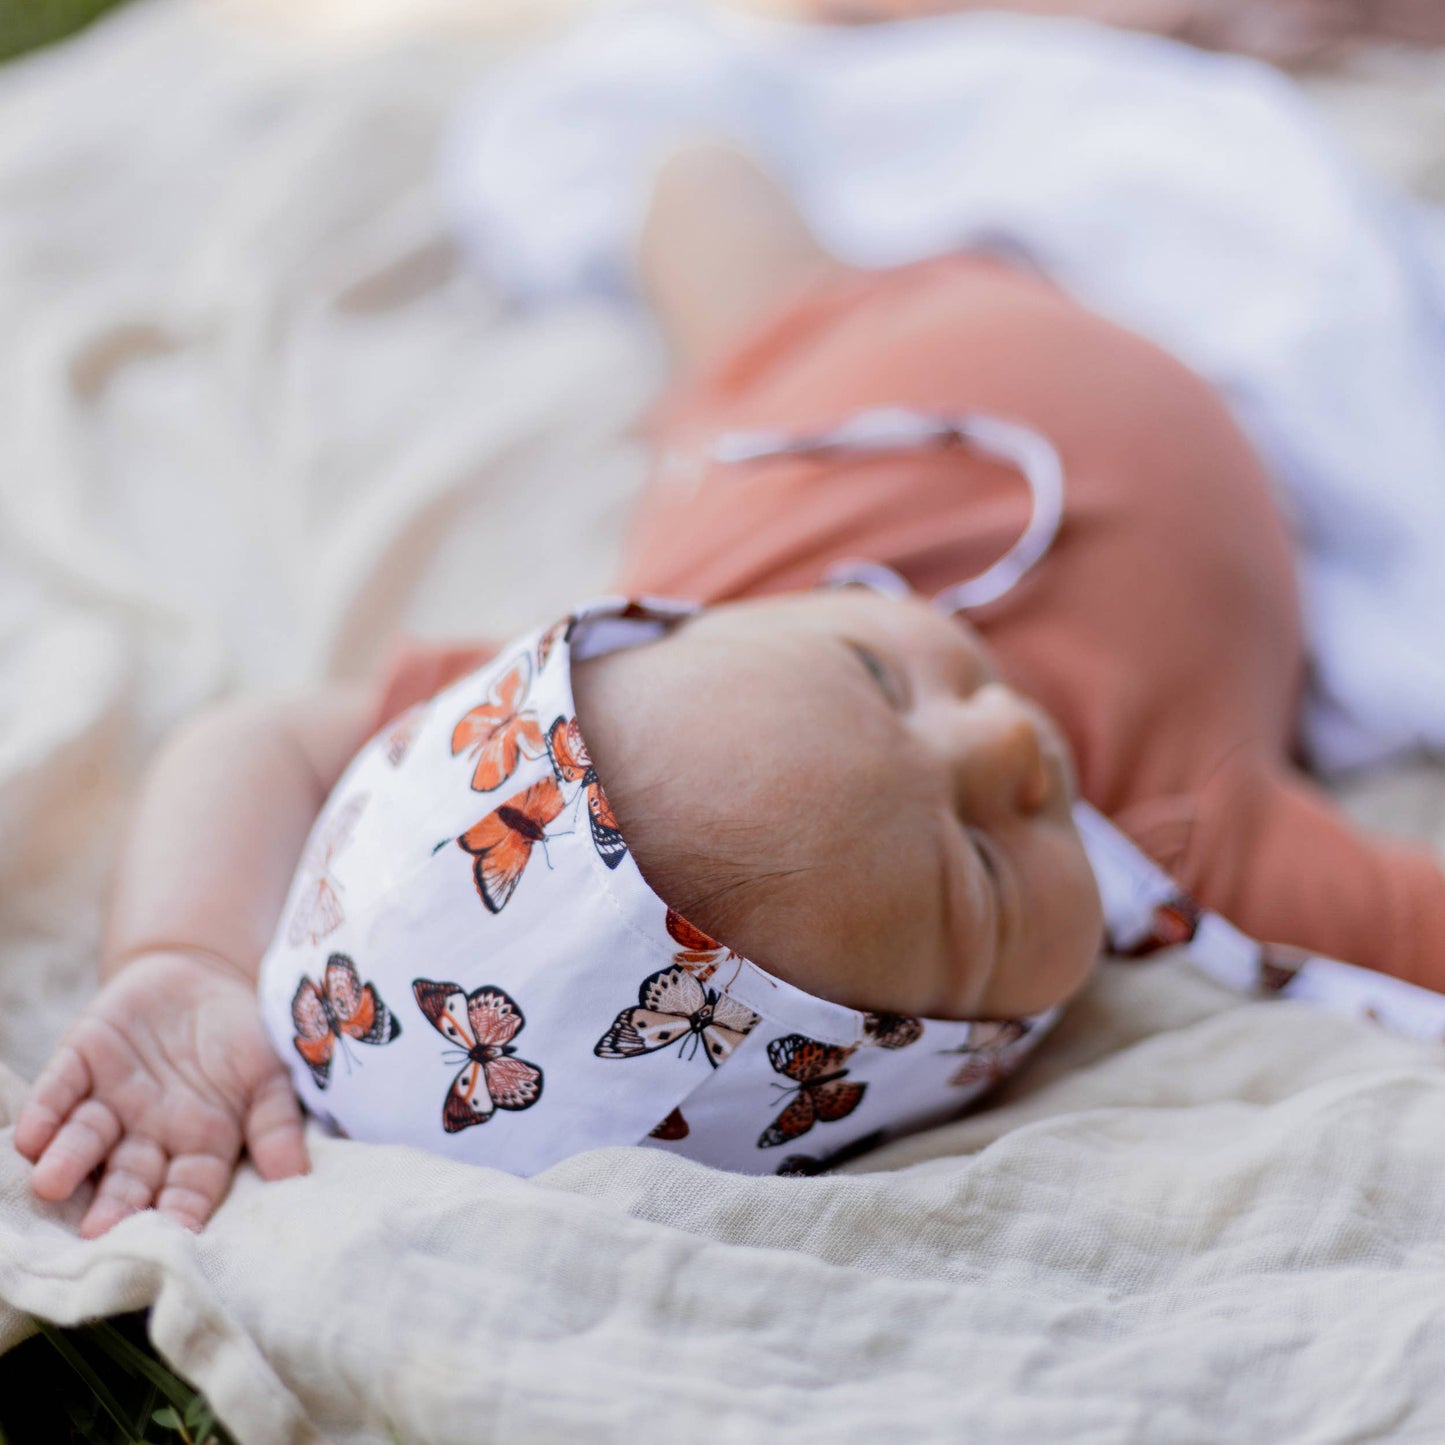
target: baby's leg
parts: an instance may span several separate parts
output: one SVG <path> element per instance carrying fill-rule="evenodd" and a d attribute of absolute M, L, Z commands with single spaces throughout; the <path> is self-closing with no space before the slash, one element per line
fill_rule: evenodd
<path fill-rule="evenodd" d="M 782 188 L 744 153 L 722 144 L 699 142 L 678 150 L 659 168 L 639 247 L 639 269 L 644 290 L 672 345 L 681 370 L 696 370 L 724 351 L 768 311 L 842 265 L 820 245 Z"/>

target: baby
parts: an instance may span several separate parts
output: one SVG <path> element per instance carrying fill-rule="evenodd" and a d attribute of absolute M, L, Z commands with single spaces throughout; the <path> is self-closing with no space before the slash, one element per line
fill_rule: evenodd
<path fill-rule="evenodd" d="M 684 375 L 652 424 L 658 471 L 637 515 L 620 584 L 628 594 L 685 595 L 710 604 L 631 647 L 571 649 L 572 731 L 564 712 L 516 727 L 498 755 L 583 792 L 606 870 L 626 852 L 666 917 L 681 970 L 623 979 L 590 1054 L 604 1061 L 669 1042 L 665 988 L 702 978 L 688 1026 L 720 1063 L 748 1032 L 744 1002 L 724 1018 L 715 988 L 719 956 L 761 964 L 762 987 L 857 1015 L 880 1057 L 917 1042 L 917 1021 L 999 1021 L 1016 1036 L 1078 991 L 1101 946 L 1101 903 L 1073 814 L 1076 795 L 1096 806 L 1200 900 L 1251 933 L 1432 985 L 1445 984 L 1445 874 L 1434 857 L 1357 833 L 1290 762 L 1302 649 L 1287 539 L 1258 463 L 1219 402 L 1199 380 L 1151 346 L 1097 319 L 1028 272 L 981 255 L 955 255 L 885 273 L 850 271 L 822 252 L 785 199 L 740 156 L 698 147 L 663 167 L 643 237 L 641 268 Z M 197 1229 L 221 1200 L 243 1146 L 265 1179 L 307 1169 L 298 1093 L 257 1008 L 256 980 L 309 830 L 362 740 L 402 716 L 489 655 L 465 646 L 406 652 L 377 697 L 340 689 L 289 706 L 232 705 L 182 728 L 149 776 L 118 871 L 101 962 L 105 985 L 36 1082 L 14 1132 L 39 1197 L 62 1200 L 101 1171 L 81 1232 L 93 1236 L 148 1206 Z M 1049 439 L 1067 477 L 1062 524 L 1050 550 L 1016 586 L 959 621 L 925 600 L 989 570 L 1029 528 L 1030 501 L 1015 469 L 957 446 L 717 457 L 719 436 L 820 433 L 879 407 L 1008 418 Z M 512 996 L 417 977 L 416 1005 L 463 1056 L 446 1106 L 448 1131 L 535 1103 L 545 1087 Z M 333 1040 L 393 1045 L 402 1001 L 334 953 L 324 984 L 294 991 L 295 1051 L 325 1084 Z M 475 865 L 475 894 L 499 920 L 535 906 L 498 859 L 547 846 L 554 812 L 502 791 L 491 813 L 435 845 L 450 868 L 459 842 Z M 770 1042 L 766 1060 L 796 1103 L 847 1113 L 863 1095 L 848 1052 L 791 1033 Z M 814 589 L 841 562 L 886 563 L 917 595 Z M 521 706 L 509 672 L 466 717 Z M 544 647 L 528 647 L 527 677 L 550 678 Z M 623 1092 L 638 1071 L 625 1066 L 596 1086 Z M 657 1112 L 658 1138 L 676 1138 L 687 1122 Z"/>

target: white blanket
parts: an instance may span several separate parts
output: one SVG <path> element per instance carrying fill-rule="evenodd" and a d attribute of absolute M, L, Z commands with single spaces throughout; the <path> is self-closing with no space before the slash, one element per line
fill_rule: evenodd
<path fill-rule="evenodd" d="M 1133 34 L 1019 16 L 969 14 L 875 28 L 798 28 L 655 3 L 592 23 L 483 91 L 451 141 L 450 183 L 470 246 L 489 275 L 527 300 L 626 292 L 635 230 L 652 165 L 679 138 L 702 132 L 738 139 L 779 173 L 832 250 L 861 265 L 891 265 L 987 237 L 1012 242 L 1083 302 L 1173 351 L 1221 389 L 1275 475 L 1297 539 L 1312 672 L 1302 720 L 1304 746 L 1320 769 L 1339 772 L 1419 747 L 1445 753 L 1445 568 L 1445 217 L 1367 178 L 1290 83 L 1263 66 Z"/>
<path fill-rule="evenodd" d="M 1107 968 L 1000 1107 L 820 1179 L 735 1179 L 639 1149 L 584 1154 L 527 1183 L 407 1151 L 313 1139 L 316 1173 L 286 1186 L 262 1186 L 249 1171 L 199 1238 L 140 1215 L 97 1244 L 75 1239 L 80 1209 L 38 1207 L 2 1123 L 93 981 L 96 920 L 121 804 L 162 731 L 198 700 L 235 686 L 280 686 L 367 671 L 395 622 L 458 635 L 517 626 L 599 586 L 642 460 L 623 434 L 659 379 L 658 358 L 612 315 L 585 306 L 526 321 L 507 316 L 454 259 L 428 171 L 452 99 L 476 81 L 491 53 L 454 40 L 328 57 L 222 29 L 199 0 L 156 0 L 0 77 L 0 1061 L 0 1349 L 22 1336 L 29 1311 L 61 1321 L 150 1305 L 157 1347 L 209 1393 L 241 1441 L 736 1440 L 1338 1440 L 1444 1432 L 1445 1076 L 1439 1051 L 1289 1005 L 1239 1004 L 1173 961 Z M 1445 778 L 1418 773 L 1376 783 L 1359 806 L 1445 841 Z M 566 519 L 545 569 L 510 542 L 540 517 Z"/>

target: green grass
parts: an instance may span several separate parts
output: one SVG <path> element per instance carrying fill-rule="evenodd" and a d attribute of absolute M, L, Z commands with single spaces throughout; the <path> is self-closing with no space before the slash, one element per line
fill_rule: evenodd
<path fill-rule="evenodd" d="M 39 1333 L 0 1358 L 0 1445 L 60 1445 L 64 1442 L 82 1442 L 86 1445 L 230 1445 L 230 1437 L 215 1421 L 207 1400 L 159 1360 L 147 1340 L 143 1315 L 135 1314 L 64 1330 L 37 1320 Z"/>
<path fill-rule="evenodd" d="M 119 0 L 0 0 L 0 62 L 70 35 L 116 4 Z"/>

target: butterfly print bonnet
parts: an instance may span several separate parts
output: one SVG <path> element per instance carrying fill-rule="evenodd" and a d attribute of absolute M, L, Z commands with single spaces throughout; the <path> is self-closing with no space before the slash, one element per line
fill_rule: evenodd
<path fill-rule="evenodd" d="M 270 1035 L 310 1110 L 353 1139 L 411 1144 L 525 1176 L 599 1145 L 647 1145 L 741 1172 L 811 1173 L 954 1114 L 1015 1068 L 1046 1032 L 1058 1010 L 1015 1021 L 961 1022 L 859 1012 L 805 993 L 702 933 L 655 894 L 637 869 L 591 762 L 572 702 L 571 662 L 655 639 L 692 608 L 611 600 L 592 605 L 503 649 L 493 661 L 393 720 L 350 763 L 314 826 L 261 972 L 261 1004 Z M 1445 1034 L 1445 998 L 1345 964 L 1261 946 L 1191 900 L 1104 818 L 1081 801 L 1074 811 L 1102 895 L 1110 950 L 1131 957 L 1179 945 L 1211 976 L 1235 990 L 1293 997 L 1425 1038 Z"/>
<path fill-rule="evenodd" d="M 738 1171 L 805 1173 L 892 1136 L 952 1115 L 1007 1072 L 1039 1039 L 1053 1014 L 1007 1023 L 973 1023 L 862 1013 L 805 993 L 717 943 L 667 907 L 642 877 L 617 826 L 577 723 L 571 688 L 571 662 L 656 638 L 691 608 L 606 600 L 512 643 L 485 666 L 389 723 L 351 762 L 315 824 L 261 972 L 261 1002 L 268 1029 L 308 1108 L 351 1138 L 416 1145 L 525 1176 L 590 1147 L 644 1144 Z"/>

